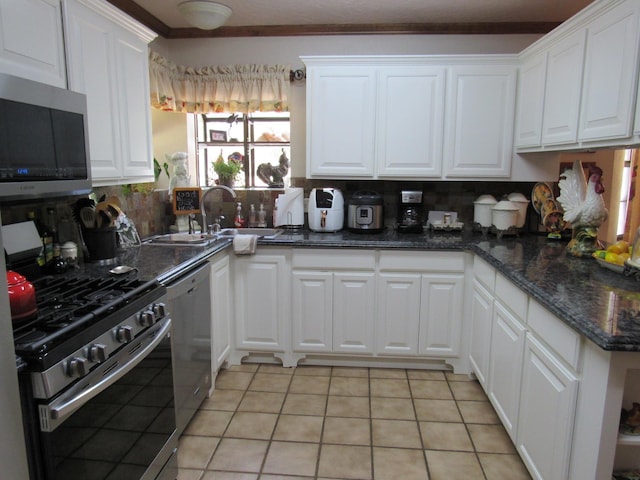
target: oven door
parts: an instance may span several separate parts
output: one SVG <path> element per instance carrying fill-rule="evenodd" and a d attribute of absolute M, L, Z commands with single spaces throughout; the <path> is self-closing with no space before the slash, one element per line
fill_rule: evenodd
<path fill-rule="evenodd" d="M 40 425 L 40 451 L 41 469 L 45 479 L 121 480 L 175 478 L 177 439 L 175 429 L 174 398 L 170 332 L 172 319 L 166 318 L 146 331 L 68 390 L 52 400 L 38 405 Z"/>

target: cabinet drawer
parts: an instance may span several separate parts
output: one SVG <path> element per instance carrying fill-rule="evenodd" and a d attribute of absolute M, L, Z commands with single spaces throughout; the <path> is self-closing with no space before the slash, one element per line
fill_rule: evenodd
<path fill-rule="evenodd" d="M 292 268 L 303 268 L 319 270 L 375 270 L 375 266 L 376 256 L 374 251 L 354 249 L 347 250 L 329 249 L 293 249 L 292 258 Z"/>
<path fill-rule="evenodd" d="M 528 296 L 503 275 L 497 272 L 495 283 L 495 295 L 503 305 L 507 306 L 521 321 L 525 322 L 527 312 Z"/>
<path fill-rule="evenodd" d="M 489 292 L 493 293 L 495 288 L 496 276 L 496 272 L 495 268 L 486 261 L 476 255 L 474 259 L 473 269 L 474 277 L 489 290 Z"/>
<path fill-rule="evenodd" d="M 426 251 L 384 251 L 380 253 L 379 267 L 381 271 L 385 270 L 398 271 L 418 271 L 441 272 L 464 272 L 464 254 L 460 252 Z"/>
<path fill-rule="evenodd" d="M 580 335 L 576 332 L 566 325 L 553 314 L 537 302 L 532 299 L 529 303 L 527 321 L 528 325 L 533 333 L 537 334 L 540 338 L 565 360 L 570 366 L 577 370 L 580 350 Z"/>

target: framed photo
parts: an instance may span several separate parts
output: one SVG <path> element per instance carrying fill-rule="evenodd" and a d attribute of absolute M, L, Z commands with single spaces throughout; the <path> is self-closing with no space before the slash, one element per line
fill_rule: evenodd
<path fill-rule="evenodd" d="M 212 142 L 227 142 L 227 133 L 224 131 L 213 130 L 209 130 L 210 140 Z"/>

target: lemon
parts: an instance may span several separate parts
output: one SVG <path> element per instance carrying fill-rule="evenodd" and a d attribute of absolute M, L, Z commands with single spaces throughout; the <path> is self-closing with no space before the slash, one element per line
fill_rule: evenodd
<path fill-rule="evenodd" d="M 592 256 L 595 258 L 605 259 L 606 253 L 608 253 L 604 250 L 597 250 L 592 253 Z"/>
<path fill-rule="evenodd" d="M 605 256 L 604 259 L 606 262 L 616 264 L 618 263 L 618 254 L 616 253 L 610 252 L 608 251 Z"/>
<path fill-rule="evenodd" d="M 606 252 L 616 254 L 616 255 L 621 253 L 625 250 L 622 250 L 617 244 L 613 244 L 609 246 L 608 246 L 606 250 Z"/>

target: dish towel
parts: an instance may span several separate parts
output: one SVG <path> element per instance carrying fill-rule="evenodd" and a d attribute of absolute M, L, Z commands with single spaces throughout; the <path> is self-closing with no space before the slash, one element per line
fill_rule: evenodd
<path fill-rule="evenodd" d="M 255 253 L 258 237 L 257 235 L 245 234 L 238 234 L 234 236 L 233 243 L 234 253 L 238 255 L 247 254 L 251 254 Z"/>

